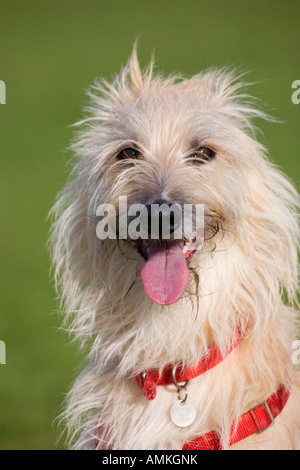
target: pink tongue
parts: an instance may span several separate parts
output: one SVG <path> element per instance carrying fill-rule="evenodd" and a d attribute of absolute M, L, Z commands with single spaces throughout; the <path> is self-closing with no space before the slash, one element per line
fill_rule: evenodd
<path fill-rule="evenodd" d="M 154 246 L 150 247 L 149 257 L 141 271 L 141 277 L 145 291 L 149 298 L 154 302 L 161 305 L 170 305 L 180 299 L 186 288 L 188 282 L 189 274 L 186 261 L 183 254 L 183 242 L 174 243 L 170 248 L 163 248 Z"/>

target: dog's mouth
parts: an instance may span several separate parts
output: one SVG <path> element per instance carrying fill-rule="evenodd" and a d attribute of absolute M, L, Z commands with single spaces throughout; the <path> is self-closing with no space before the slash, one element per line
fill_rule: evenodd
<path fill-rule="evenodd" d="M 151 247 L 155 245 L 162 248 L 168 249 L 172 245 L 179 242 L 182 246 L 182 252 L 186 262 L 190 261 L 190 260 L 203 244 L 203 235 L 199 235 L 188 239 L 184 238 L 183 240 L 167 240 L 169 241 L 159 240 L 143 239 L 131 240 L 133 245 L 138 252 L 144 259 L 146 261 L 148 260 Z"/>
<path fill-rule="evenodd" d="M 161 305 L 169 305 L 178 301 L 182 296 L 186 289 L 189 277 L 188 263 L 203 244 L 203 236 L 199 235 L 189 239 L 177 240 L 144 240 L 142 239 L 132 240 L 134 247 L 145 260 L 145 264 L 141 271 L 141 277 L 144 289 L 149 298 L 154 302 Z"/>

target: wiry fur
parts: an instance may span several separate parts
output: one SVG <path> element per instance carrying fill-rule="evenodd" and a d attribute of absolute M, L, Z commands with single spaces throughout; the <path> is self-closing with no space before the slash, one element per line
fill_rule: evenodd
<path fill-rule="evenodd" d="M 291 397 L 275 425 L 260 435 L 254 435 L 240 442 L 235 448 L 295 449 L 300 447 L 299 374 L 292 362 L 292 342 L 296 336 L 297 253 L 299 234 L 297 215 L 299 200 L 297 193 L 285 176 L 266 158 L 264 149 L 255 138 L 251 118 L 266 116 L 253 106 L 229 72 L 210 71 L 187 80 L 176 77 L 164 79 L 153 74 L 152 66 L 142 75 L 135 51 L 128 64 L 112 84 L 98 83 L 90 90 L 91 103 L 88 117 L 78 124 L 81 128 L 73 147 L 77 157 L 70 182 L 60 195 L 52 212 L 56 215 L 52 236 L 56 278 L 66 313 L 66 323 L 83 345 L 90 344 L 89 364 L 80 375 L 69 394 L 66 412 L 70 441 L 74 448 L 93 448 L 96 429 L 106 430 L 99 448 L 130 449 L 180 449 L 184 443 L 211 430 L 220 431 L 224 448 L 228 447 L 229 428 L 233 420 L 268 397 L 283 383 L 291 389 Z M 118 207 L 118 197 L 126 195 L 129 202 L 149 203 L 156 194 L 167 195 L 170 201 L 205 204 L 207 238 L 201 251 L 195 255 L 189 266 L 191 273 L 187 289 L 181 301 L 167 307 L 152 303 L 144 292 L 139 274 L 144 261 L 127 241 L 117 240 L 100 241 L 96 236 L 96 206 L 108 202 Z M 184 429 L 175 427 L 169 419 L 169 409 L 177 399 L 174 386 L 159 386 L 155 400 L 147 401 L 133 379 L 133 375 L 146 369 L 182 362 L 192 364 L 198 362 L 211 344 L 215 342 L 224 352 L 236 325 L 245 329 L 245 335 L 239 347 L 214 369 L 191 381 L 189 388 L 189 399 L 197 407 L 197 418 L 191 426 Z M 196 166 L 189 158 L 194 142 L 213 145 L 218 155 L 212 162 Z M 137 143 L 144 157 L 129 163 L 117 161 L 116 154 L 125 143 Z"/>

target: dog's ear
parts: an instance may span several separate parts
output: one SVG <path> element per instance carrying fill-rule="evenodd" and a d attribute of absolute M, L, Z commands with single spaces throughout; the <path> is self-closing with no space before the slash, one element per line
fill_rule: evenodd
<path fill-rule="evenodd" d="M 235 69 L 225 68 L 220 69 L 209 69 L 187 80 L 183 80 L 178 86 L 183 89 L 187 89 L 201 97 L 204 106 L 210 107 L 210 111 L 216 112 L 220 117 L 230 121 L 237 127 L 248 134 L 255 135 L 257 130 L 254 121 L 256 119 L 277 122 L 274 118 L 263 111 L 261 102 L 248 92 L 254 84 L 245 80 L 246 73 Z"/>
<path fill-rule="evenodd" d="M 125 106 L 135 100 L 141 92 L 151 86 L 153 78 L 154 59 L 152 59 L 146 68 L 142 71 L 138 58 L 136 44 L 128 61 L 119 74 L 110 82 L 104 79 L 96 79 L 93 85 L 86 91 L 90 101 L 86 109 L 87 118 L 80 121 L 75 125 L 79 126 L 85 123 L 95 122 L 96 123 L 107 122 L 112 114 L 121 107 Z"/>
<path fill-rule="evenodd" d="M 132 53 L 127 63 L 113 82 L 112 86 L 121 93 L 130 93 L 135 95 L 140 93 L 144 88 L 148 88 L 152 84 L 153 76 L 154 58 L 153 56 L 148 66 L 143 71 L 141 68 L 137 52 L 137 45 L 136 42 L 133 48 Z"/>
<path fill-rule="evenodd" d="M 120 87 L 124 88 L 128 88 L 134 91 L 141 91 L 143 84 L 143 77 L 142 73 L 137 54 L 137 47 L 135 43 L 130 59 L 119 75 L 115 83 Z"/>

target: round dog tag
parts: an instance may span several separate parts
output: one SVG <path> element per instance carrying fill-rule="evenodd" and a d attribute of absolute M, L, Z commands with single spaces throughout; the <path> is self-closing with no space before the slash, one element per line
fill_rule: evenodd
<path fill-rule="evenodd" d="M 172 407 L 170 411 L 171 419 L 174 424 L 179 427 L 186 427 L 192 424 L 194 421 L 196 417 L 196 410 L 193 404 L 188 401 L 183 402 L 179 401 L 177 401 Z"/>

